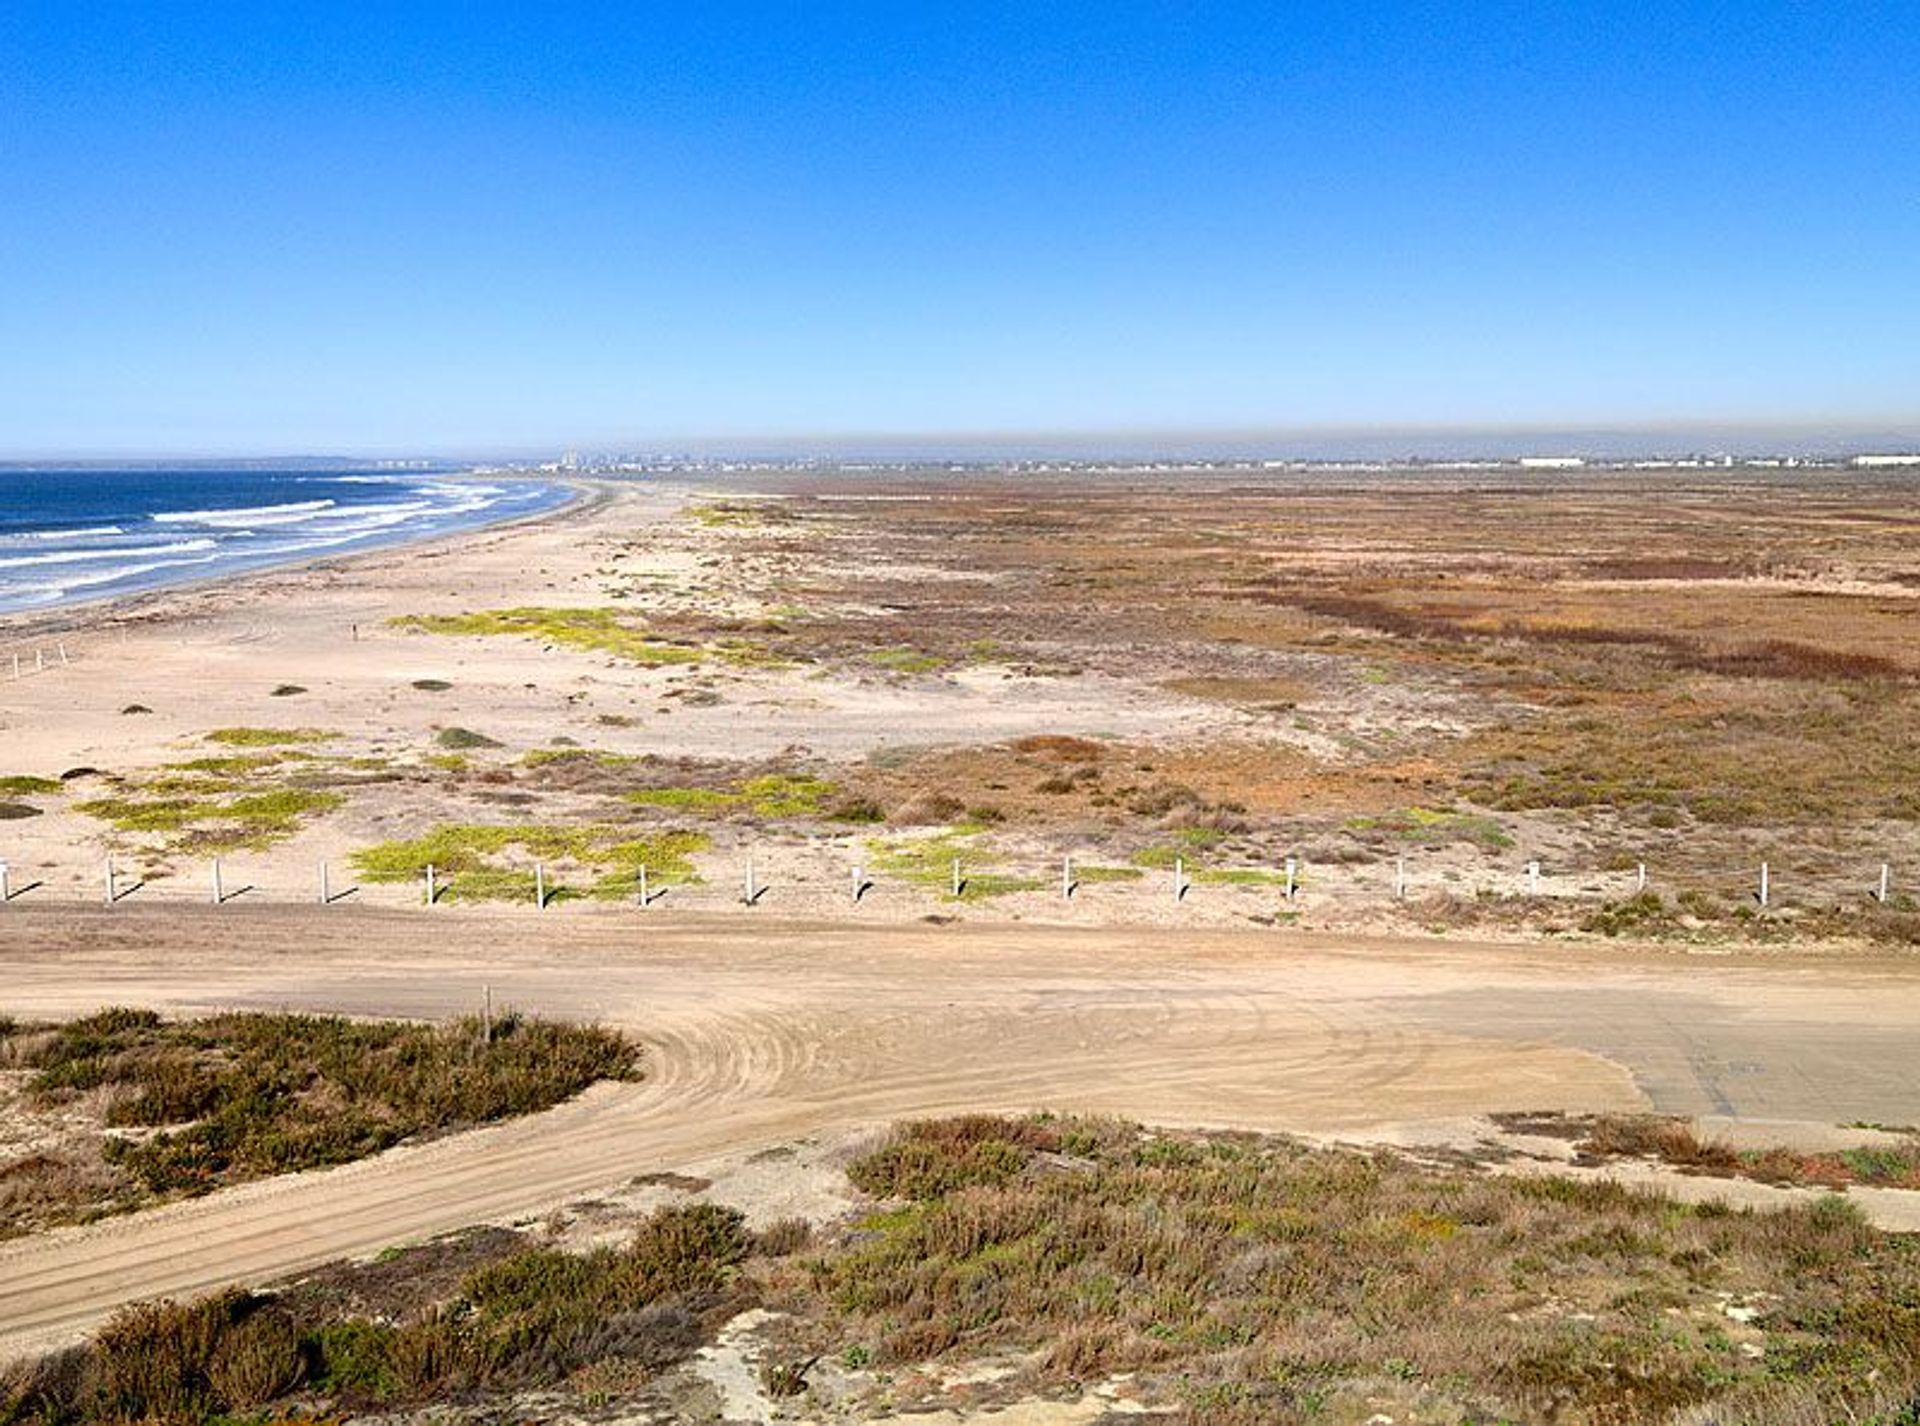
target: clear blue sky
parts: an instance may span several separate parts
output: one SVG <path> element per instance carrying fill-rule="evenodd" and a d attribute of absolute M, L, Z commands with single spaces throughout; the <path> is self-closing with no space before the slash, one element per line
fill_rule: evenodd
<path fill-rule="evenodd" d="M 1808 3 L 1004 5 L 297 4 L 8 0 L 0 9 L 0 454 L 542 448 L 841 433 L 1768 421 L 1911 423 L 1920 411 L 1920 5 Z"/>

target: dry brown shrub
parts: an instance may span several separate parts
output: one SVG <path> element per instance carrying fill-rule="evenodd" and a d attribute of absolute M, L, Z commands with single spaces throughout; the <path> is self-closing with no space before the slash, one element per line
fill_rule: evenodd
<path fill-rule="evenodd" d="M 1012 746 L 1018 753 L 1046 757 L 1057 761 L 1083 763 L 1100 761 L 1106 751 L 1098 741 L 1067 735 L 1031 735 L 1014 740 Z"/>
<path fill-rule="evenodd" d="M 285 1394 L 299 1382 L 304 1369 L 297 1328 L 290 1314 L 277 1308 L 262 1308 L 251 1313 L 221 1335 L 207 1365 L 207 1377 L 215 1397 L 229 1412 L 257 1408 Z"/>

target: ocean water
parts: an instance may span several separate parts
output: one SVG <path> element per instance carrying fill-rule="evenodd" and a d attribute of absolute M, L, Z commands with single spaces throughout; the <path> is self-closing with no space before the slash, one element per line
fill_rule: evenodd
<path fill-rule="evenodd" d="M 572 493 L 555 483 L 368 471 L 298 472 L 212 469 L 60 470 L 0 470 L 0 613 L 40 609 L 391 544 L 558 508 Z"/>

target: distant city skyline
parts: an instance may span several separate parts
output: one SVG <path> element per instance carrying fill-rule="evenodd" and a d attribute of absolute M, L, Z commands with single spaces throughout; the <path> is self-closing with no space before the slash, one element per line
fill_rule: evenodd
<path fill-rule="evenodd" d="M 808 451 L 1187 448 L 1383 450 L 1417 436 L 1431 455 L 1574 435 L 1650 451 L 1705 431 L 1731 450 L 1857 450 L 1920 439 L 1919 19 L 1904 5 L 1518 5 L 1325 7 L 1115 5 L 669 9 L 608 4 L 168 7 L 21 0 L 0 16 L 0 459 L 290 453 L 528 455 L 570 448 Z"/>

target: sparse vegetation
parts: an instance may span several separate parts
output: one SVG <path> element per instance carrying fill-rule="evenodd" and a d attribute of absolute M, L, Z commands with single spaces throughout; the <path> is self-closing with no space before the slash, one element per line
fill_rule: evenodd
<path fill-rule="evenodd" d="M 1776 1185 L 1817 1187 L 1841 1191 L 1853 1183 L 1920 1190 L 1920 1137 L 1908 1135 L 1902 1142 L 1808 1154 L 1778 1147 L 1743 1151 L 1721 1141 L 1702 1138 L 1683 1120 L 1651 1115 L 1633 1116 L 1601 1116 L 1591 1122 L 1575 1147 L 1579 1152 L 1602 1160 L 1623 1157 L 1646 1158 L 1687 1171 L 1721 1177 L 1739 1177 Z"/>
<path fill-rule="evenodd" d="M 1006 873 L 999 869 L 1004 859 L 977 837 L 950 831 L 926 837 L 869 839 L 865 844 L 870 870 L 923 888 L 939 890 L 944 900 L 975 900 L 1045 888 L 1049 883 L 1043 879 Z M 960 864 L 961 888 L 957 899 L 953 892 L 953 874 L 956 858 Z"/>
<path fill-rule="evenodd" d="M 207 796 L 172 795 L 168 783 L 162 782 L 137 794 L 91 799 L 75 804 L 76 811 L 103 820 L 119 832 L 181 834 L 182 843 L 209 850 L 224 847 L 263 847 L 294 833 L 304 818 L 336 809 L 345 800 L 339 793 L 287 787 L 225 799 Z M 193 787 L 222 791 L 233 784 L 200 782 Z"/>
<path fill-rule="evenodd" d="M 316 728 L 285 728 L 238 726 L 214 730 L 204 735 L 206 741 L 230 746 L 251 747 L 265 747 L 306 744 L 328 741 L 338 737 L 338 733 Z"/>
<path fill-rule="evenodd" d="M 371 883 L 418 882 L 432 864 L 449 900 L 527 900 L 535 894 L 535 861 L 550 863 L 556 879 L 571 869 L 582 869 L 595 879 L 585 888 L 574 891 L 555 879 L 552 889 L 555 898 L 577 893 L 614 900 L 632 896 L 638 869 L 644 866 L 653 885 L 683 883 L 697 879 L 691 858 L 711 845 L 706 834 L 695 831 L 672 831 L 634 836 L 632 829 L 600 825 L 484 824 L 444 824 L 415 839 L 384 843 L 354 852 L 352 860 L 359 874 Z"/>
<path fill-rule="evenodd" d="M 911 675 L 932 672 L 944 667 L 947 661 L 938 655 L 920 650 L 911 646 L 903 645 L 873 650 L 867 657 L 869 662 L 893 673 Z"/>
<path fill-rule="evenodd" d="M 769 774 L 746 779 L 726 788 L 680 787 L 641 788 L 626 794 L 628 800 L 638 805 L 701 813 L 746 812 L 758 818 L 774 819 L 823 816 L 837 789 L 832 782 L 816 777 L 788 774 Z"/>
<path fill-rule="evenodd" d="M 393 626 L 442 635 L 471 636 L 518 636 L 564 647 L 608 654 L 626 661 L 646 665 L 698 663 L 703 653 L 700 647 L 681 644 L 649 633 L 635 617 L 608 608 L 520 607 L 455 615 L 407 615 L 389 621 Z"/>

